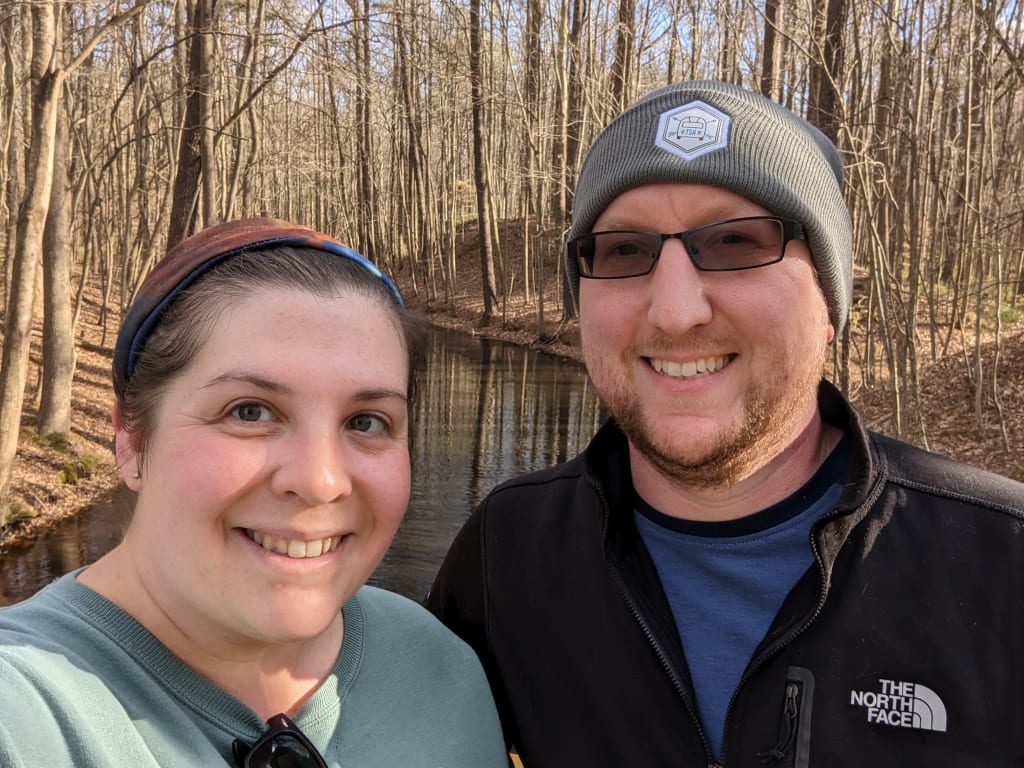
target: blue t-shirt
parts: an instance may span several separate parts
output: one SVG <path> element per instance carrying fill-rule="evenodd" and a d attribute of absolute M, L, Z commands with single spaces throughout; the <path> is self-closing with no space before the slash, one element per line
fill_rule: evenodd
<path fill-rule="evenodd" d="M 700 716 L 715 757 L 720 755 L 726 711 L 746 666 L 791 589 L 814 561 L 809 534 L 813 523 L 833 510 L 840 497 L 848 454 L 848 438 L 844 437 L 812 478 L 794 494 L 770 508 L 740 519 L 723 522 L 702 522 L 678 519 L 661 513 L 636 496 L 635 522 L 652 558 L 672 610 L 692 679 Z"/>

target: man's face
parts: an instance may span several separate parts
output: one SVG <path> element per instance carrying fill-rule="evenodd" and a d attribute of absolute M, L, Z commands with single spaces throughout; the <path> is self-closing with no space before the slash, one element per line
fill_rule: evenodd
<path fill-rule="evenodd" d="M 607 280 L 581 279 L 579 292 L 582 345 L 588 372 L 605 404 L 630 439 L 632 458 L 684 488 L 730 486 L 766 465 L 797 438 L 815 415 L 817 388 L 833 329 L 805 241 L 789 241 L 782 261 L 758 268 L 728 272 L 699 272 L 678 238 L 666 241 L 654 271 L 646 276 Z M 660 184 L 634 188 L 617 197 L 596 221 L 592 231 L 625 229 L 672 233 L 731 218 L 772 214 L 759 206 L 721 188 L 686 184 Z"/>

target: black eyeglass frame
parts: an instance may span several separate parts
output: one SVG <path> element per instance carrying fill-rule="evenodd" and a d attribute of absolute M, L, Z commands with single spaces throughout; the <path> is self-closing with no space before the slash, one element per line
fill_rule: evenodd
<path fill-rule="evenodd" d="M 674 233 L 661 233 L 643 230 L 612 230 L 586 233 L 566 243 L 567 255 L 575 261 L 580 278 L 601 280 L 622 279 L 644 276 L 652 272 L 660 258 L 665 242 L 672 239 L 679 239 L 691 261 L 698 270 L 708 272 L 724 272 L 754 269 L 780 262 L 785 256 L 786 247 L 791 240 L 806 240 L 805 228 L 795 220 L 774 216 L 751 216 L 727 219 L 709 223 L 695 228 Z M 775 221 L 781 226 L 782 238 L 777 256 L 770 260 L 742 266 L 718 268 L 701 264 L 695 248 L 691 245 L 690 237 L 710 228 L 744 221 Z M 597 275 L 587 272 L 591 269 L 587 262 L 588 258 L 592 261 L 594 254 L 586 255 L 584 245 L 588 239 L 601 235 L 622 235 L 624 234 L 643 235 L 658 239 L 657 249 L 649 255 L 649 265 L 645 271 L 619 275 Z"/>
<path fill-rule="evenodd" d="M 267 721 L 268 729 L 251 746 L 241 739 L 235 739 L 232 746 L 234 760 L 238 768 L 271 768 L 275 764 L 270 760 L 259 763 L 251 762 L 267 745 L 283 737 L 294 739 L 308 754 L 308 760 L 302 768 L 328 768 L 326 761 L 304 733 L 283 713 L 272 717 Z M 268 754 L 273 757 L 273 747 Z"/>

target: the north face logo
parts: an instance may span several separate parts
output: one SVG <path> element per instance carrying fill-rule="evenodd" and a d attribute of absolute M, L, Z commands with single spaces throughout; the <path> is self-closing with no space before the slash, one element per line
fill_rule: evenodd
<path fill-rule="evenodd" d="M 884 679 L 880 679 L 881 691 L 859 691 L 851 690 L 850 704 L 867 708 L 867 722 L 892 726 L 945 732 L 947 728 L 947 713 L 943 702 L 935 692 L 923 685 L 915 683 Z"/>
<path fill-rule="evenodd" d="M 729 121 L 729 116 L 701 101 L 694 101 L 664 113 L 660 116 L 656 144 L 660 147 L 687 160 L 691 160 L 710 151 L 727 146 Z"/>

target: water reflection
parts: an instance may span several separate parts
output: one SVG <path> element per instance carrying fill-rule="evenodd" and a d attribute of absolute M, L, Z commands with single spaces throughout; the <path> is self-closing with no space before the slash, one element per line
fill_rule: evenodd
<path fill-rule="evenodd" d="M 525 471 L 547 466 L 572 456 L 584 447 L 600 422 L 600 406 L 581 365 L 521 347 L 440 329 L 430 336 L 429 362 L 418 393 L 413 448 L 413 488 L 409 511 L 390 550 L 370 581 L 418 600 L 426 592 L 449 544 L 471 509 L 495 484 Z"/>
<path fill-rule="evenodd" d="M 525 348 L 436 328 L 428 334 L 428 363 L 420 384 L 414 418 L 412 498 L 408 512 L 385 559 L 370 582 L 419 600 L 428 588 L 450 542 L 472 508 L 495 484 L 522 472 L 555 464 L 582 450 L 602 419 L 601 408 L 581 366 L 573 362 Z M 23 599 L 66 571 L 94 561 L 117 542 L 130 513 L 134 495 L 123 487 L 110 502 L 68 522 L 28 549 L 8 553 L 0 565 L 0 602 Z"/>
<path fill-rule="evenodd" d="M 122 485 L 109 499 L 88 512 L 66 520 L 47 535 L 26 548 L 6 553 L 0 563 L 0 605 L 23 599 L 66 572 L 83 565 L 93 562 L 117 543 L 128 520 L 134 503 L 134 493 Z"/>

